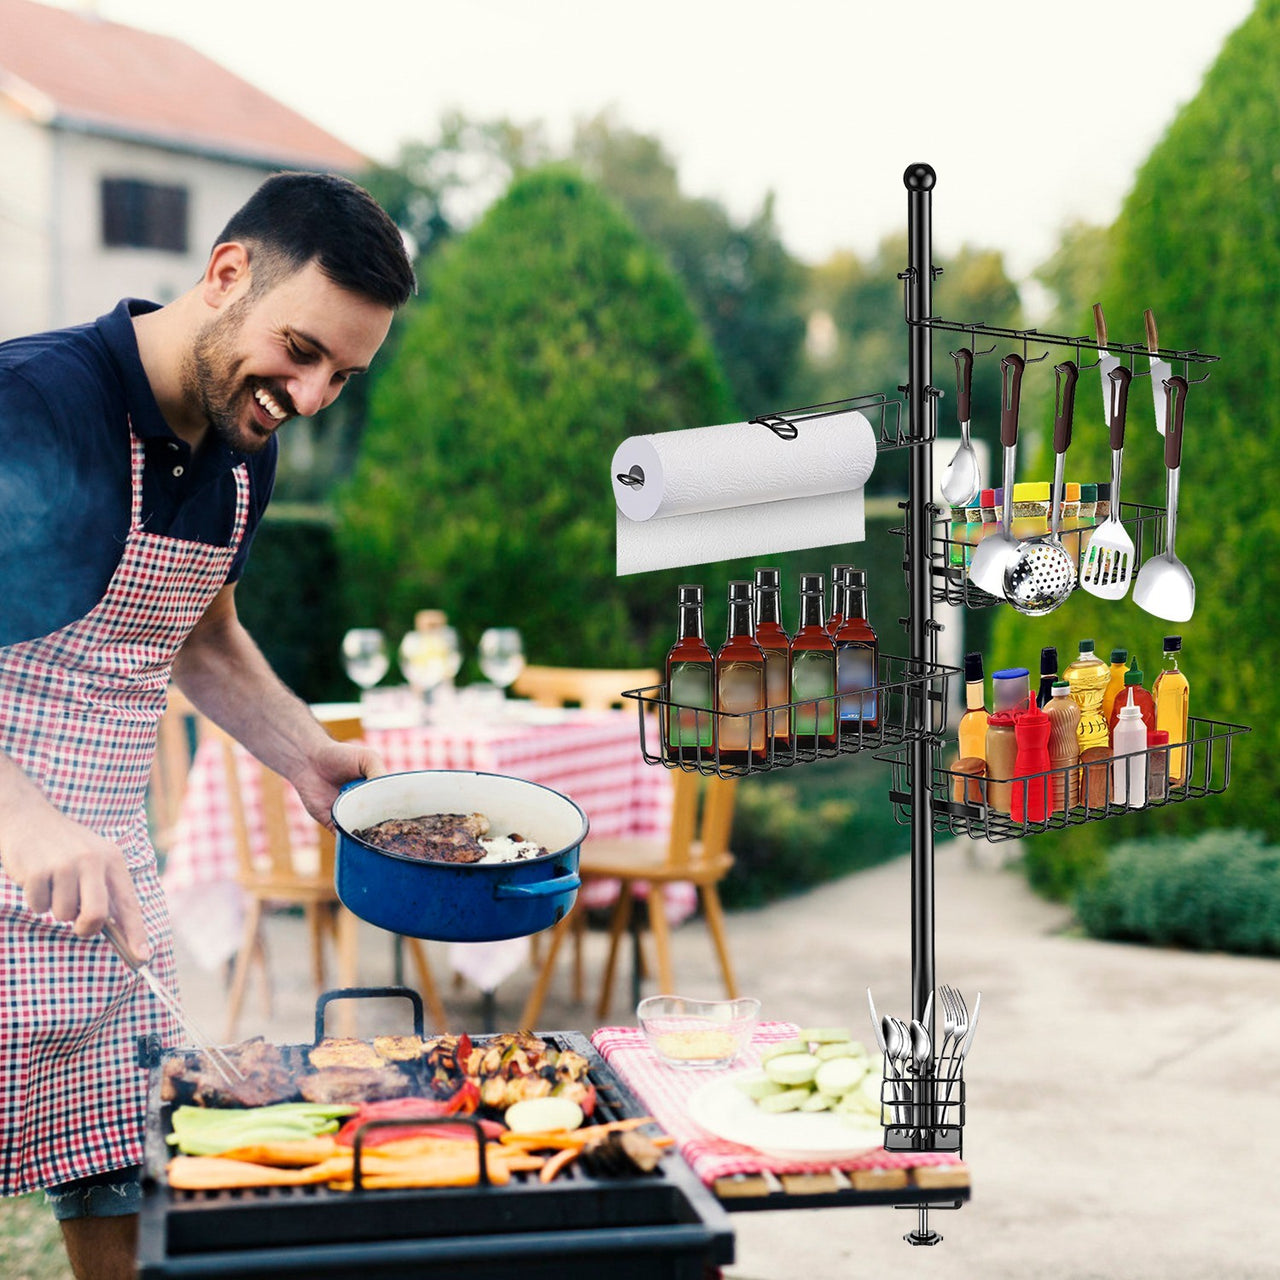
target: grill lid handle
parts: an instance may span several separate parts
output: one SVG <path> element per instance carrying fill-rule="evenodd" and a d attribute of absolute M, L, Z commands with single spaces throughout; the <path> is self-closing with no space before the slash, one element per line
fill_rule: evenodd
<path fill-rule="evenodd" d="M 315 1033 L 314 1044 L 318 1045 L 325 1038 L 325 1018 L 328 1005 L 332 1002 L 345 999 L 375 999 L 400 997 L 410 1001 L 413 1011 L 413 1032 L 421 1039 L 424 1034 L 424 1006 L 420 994 L 414 989 L 402 986 L 354 987 L 334 989 L 323 993 L 317 998 L 315 1017 Z"/>

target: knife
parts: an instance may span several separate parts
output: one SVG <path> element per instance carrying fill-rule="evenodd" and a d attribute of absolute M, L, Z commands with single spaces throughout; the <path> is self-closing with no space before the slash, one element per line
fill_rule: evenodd
<path fill-rule="evenodd" d="M 1109 377 L 1111 371 L 1119 366 L 1121 362 L 1119 357 L 1110 355 L 1107 349 L 1107 331 L 1101 303 L 1094 303 L 1093 310 L 1096 335 L 1100 358 L 1100 370 L 1103 401 L 1103 414 L 1104 422 L 1110 423 L 1111 403 L 1111 385 Z"/>
<path fill-rule="evenodd" d="M 1163 437 L 1166 433 L 1166 421 L 1167 401 L 1164 383 L 1171 375 L 1171 364 L 1158 357 L 1159 344 L 1155 318 L 1151 309 L 1145 309 L 1144 314 L 1148 350 L 1150 354 L 1151 378 L 1157 430 Z"/>

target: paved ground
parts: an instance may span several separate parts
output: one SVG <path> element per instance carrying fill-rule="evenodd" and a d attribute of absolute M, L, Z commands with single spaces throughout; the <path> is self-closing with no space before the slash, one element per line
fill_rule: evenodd
<path fill-rule="evenodd" d="M 934 1213 L 944 1244 L 914 1250 L 900 1240 L 914 1216 L 884 1208 L 735 1214 L 738 1260 L 726 1273 L 740 1280 L 787 1280 L 906 1272 L 946 1280 L 1273 1280 L 1280 1272 L 1280 1216 L 1275 1207 L 1280 1147 L 1280 962 L 1105 944 L 1070 935 L 1068 912 L 1034 898 L 1021 876 L 956 842 L 937 853 L 937 978 L 984 997 L 981 1024 L 970 1061 L 966 1152 L 974 1179 L 974 1199 L 958 1213 Z M 909 1011 L 909 863 L 903 859 L 756 912 L 730 916 L 731 941 L 743 991 L 761 997 L 765 1016 L 807 1023 L 851 1022 L 869 1039 L 864 990 L 870 984 L 882 1011 Z M 278 1010 L 267 1024 L 252 990 L 242 1032 L 290 1042 L 310 1038 L 312 998 L 301 922 L 280 918 L 271 924 Z M 718 985 L 704 931 L 686 924 L 675 938 L 678 987 L 685 995 L 714 994 Z M 221 1027 L 220 982 L 184 960 L 183 979 L 191 1009 L 209 1030 Z M 444 948 L 430 948 L 455 1028 L 479 1030 L 482 1014 L 478 992 L 449 987 Z M 567 967 L 541 1019 L 544 1028 L 593 1028 L 592 1012 L 569 1002 Z M 390 947 L 384 935 L 365 929 L 361 977 L 378 983 L 390 977 Z M 515 1026 L 530 980 L 522 973 L 499 988 L 495 1013 L 498 1029 Z M 600 936 L 591 936 L 587 963 L 598 973 Z M 632 1021 L 621 1000 L 609 1021 Z"/>

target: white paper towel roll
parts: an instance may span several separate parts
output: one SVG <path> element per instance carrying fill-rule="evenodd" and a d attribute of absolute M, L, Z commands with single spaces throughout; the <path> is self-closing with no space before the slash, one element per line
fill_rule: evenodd
<path fill-rule="evenodd" d="M 612 459 L 612 481 L 617 507 L 617 572 L 621 574 L 855 541 L 865 538 L 862 490 L 876 459 L 876 434 L 865 416 L 856 410 L 801 420 L 796 438 L 787 441 L 762 424 L 729 424 L 629 438 L 618 447 Z M 642 478 L 643 483 L 628 485 L 618 475 Z"/>

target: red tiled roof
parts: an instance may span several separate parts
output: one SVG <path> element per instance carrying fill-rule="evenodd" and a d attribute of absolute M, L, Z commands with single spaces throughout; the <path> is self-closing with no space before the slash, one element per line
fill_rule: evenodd
<path fill-rule="evenodd" d="M 205 150 L 282 165 L 356 171 L 368 162 L 361 153 L 179 40 L 27 0 L 0 0 L 0 97 L 32 108 L 32 91 L 51 102 L 55 120 L 71 125 L 143 137 L 161 144 Z"/>

